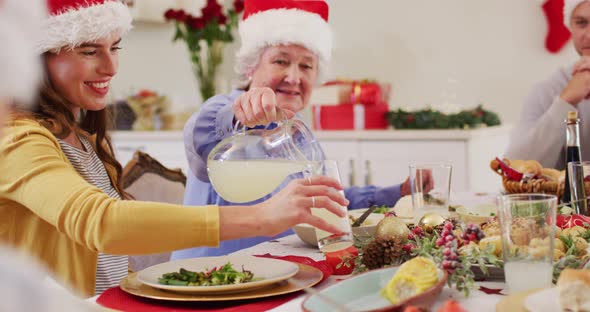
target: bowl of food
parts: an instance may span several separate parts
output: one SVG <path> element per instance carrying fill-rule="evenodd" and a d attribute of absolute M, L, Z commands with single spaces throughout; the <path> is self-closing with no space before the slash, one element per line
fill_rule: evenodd
<path fill-rule="evenodd" d="M 370 236 L 374 235 L 376 228 L 377 224 L 384 216 L 383 214 L 371 213 L 364 221 L 360 226 L 352 227 L 353 236 Z M 293 229 L 297 236 L 304 242 L 311 246 L 317 247 L 317 240 L 315 232 L 315 228 L 310 225 L 306 224 L 299 224 L 295 226 L 294 225 Z M 349 211 L 349 217 L 351 224 L 353 223 L 362 215 L 363 211 L 351 210 L 353 211 Z"/>
<path fill-rule="evenodd" d="M 421 257 L 417 257 L 408 261 L 401 266 L 368 271 L 337 283 L 319 291 L 319 295 L 315 294 L 306 298 L 302 304 L 303 310 L 309 312 L 334 310 L 338 308 L 354 311 L 402 311 L 404 307 L 411 305 L 429 310 L 442 291 L 448 278 L 448 274 L 444 271 L 437 268 L 432 260 Z M 338 307 L 334 306 L 333 302 L 338 303 Z M 329 298 L 329 302 L 324 299 Z"/>
<path fill-rule="evenodd" d="M 474 224 L 478 225 L 487 222 L 491 218 L 497 215 L 497 205 L 489 203 L 491 204 L 464 205 L 456 206 L 455 211 L 457 214 L 459 220 L 466 224 Z"/>

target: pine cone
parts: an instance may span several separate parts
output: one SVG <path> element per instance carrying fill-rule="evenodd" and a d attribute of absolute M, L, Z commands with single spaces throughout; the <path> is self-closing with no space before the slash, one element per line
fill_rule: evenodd
<path fill-rule="evenodd" d="M 390 265 L 398 265 L 404 262 L 407 258 L 407 253 L 402 249 L 406 241 L 398 237 L 390 240 L 384 241 L 378 241 L 383 247 L 384 252 L 383 253 L 383 259 L 385 264 Z"/>
<path fill-rule="evenodd" d="M 407 253 L 402 248 L 406 242 L 403 238 L 396 237 L 388 240 L 380 239 L 376 239 L 367 245 L 363 251 L 362 262 L 368 269 L 376 269 L 388 265 L 399 265 L 407 259 Z"/>
<path fill-rule="evenodd" d="M 384 251 L 381 243 L 374 240 L 366 245 L 363 250 L 361 262 L 370 270 L 380 268 L 384 265 L 383 257 Z"/>

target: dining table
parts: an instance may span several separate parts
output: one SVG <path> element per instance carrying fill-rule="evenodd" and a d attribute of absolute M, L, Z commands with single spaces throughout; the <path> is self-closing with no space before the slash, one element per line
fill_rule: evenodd
<path fill-rule="evenodd" d="M 445 286 L 445 287 L 435 302 L 432 310 L 436 311 L 443 303 L 449 299 L 453 299 L 459 302 L 466 311 L 481 311 L 479 312 L 496 311 L 496 304 L 507 295 L 506 284 L 500 281 L 478 281 L 470 292 L 468 296 L 458 290 Z M 278 239 L 265 242 L 246 249 L 232 253 L 236 255 L 259 255 L 268 254 L 279 257 L 282 256 L 294 256 L 307 257 L 319 262 L 325 258 L 324 254 L 314 247 L 310 246 L 305 243 L 296 235 L 290 235 Z M 302 311 L 302 303 L 309 294 L 307 292 L 301 291 L 299 295 L 287 302 L 275 307 L 269 311 L 283 312 L 298 311 Z M 354 274 L 349 275 L 332 275 L 318 285 L 313 288 L 318 291 L 335 284 L 341 281 L 352 277 Z M 89 299 L 96 302 L 98 295 Z"/>
<path fill-rule="evenodd" d="M 467 295 L 457 289 L 445 286 L 434 303 L 431 310 L 436 311 L 449 299 L 456 300 L 467 311 L 485 312 L 490 311 L 503 311 L 502 309 L 497 309 L 498 303 L 508 296 L 507 284 L 502 280 L 490 280 L 476 281 L 474 286 Z M 315 246 L 309 245 L 301 240 L 296 234 L 291 235 L 272 240 L 232 253 L 232 255 L 251 256 L 267 255 L 275 258 L 282 257 L 306 257 L 315 261 L 325 260 L 325 255 Z M 299 291 L 296 296 L 290 297 L 291 299 L 269 310 L 278 312 L 301 311 L 304 300 L 311 295 L 309 291 Z M 474 203 L 494 201 L 496 194 L 455 193 L 453 202 Z M 314 286 L 312 292 L 319 291 L 355 276 L 355 273 L 348 275 L 331 275 L 320 283 Z M 518 311 L 514 307 L 504 311 Z M 98 296 L 88 299 L 95 302 Z"/>

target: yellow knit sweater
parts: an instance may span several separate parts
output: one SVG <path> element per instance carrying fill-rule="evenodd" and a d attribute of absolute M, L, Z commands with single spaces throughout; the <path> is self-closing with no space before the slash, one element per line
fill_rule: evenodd
<path fill-rule="evenodd" d="M 62 151 L 56 138 L 45 128 L 36 122 L 28 120 L 16 120 L 8 127 L 0 144 L 0 243 L 5 243 L 25 251 L 39 259 L 62 280 L 88 297 L 94 294 L 97 257 L 99 252 L 125 255 L 158 253 L 197 246 L 216 246 L 219 242 L 219 215 L 217 206 L 190 207 L 150 202 L 115 200 L 84 180 L 71 165 Z"/>

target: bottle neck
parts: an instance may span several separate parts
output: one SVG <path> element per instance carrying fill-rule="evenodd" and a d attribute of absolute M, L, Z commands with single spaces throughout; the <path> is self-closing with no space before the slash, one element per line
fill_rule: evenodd
<path fill-rule="evenodd" d="M 579 133 L 579 124 L 577 123 L 568 123 L 567 126 L 566 132 L 566 136 L 567 146 L 575 146 L 579 147 L 580 146 Z"/>

